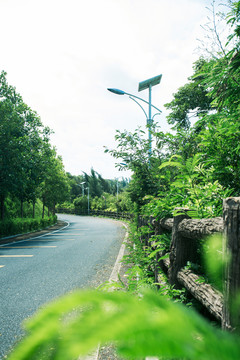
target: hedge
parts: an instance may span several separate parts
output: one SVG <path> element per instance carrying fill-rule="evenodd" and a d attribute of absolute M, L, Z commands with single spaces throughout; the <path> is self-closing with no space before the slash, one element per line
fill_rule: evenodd
<path fill-rule="evenodd" d="M 53 217 L 39 218 L 19 218 L 11 219 L 0 221 L 0 237 L 9 236 L 11 235 L 22 234 L 33 231 L 40 230 L 49 226 L 52 225 L 57 222 L 57 217 L 55 216 L 51 216 Z"/>

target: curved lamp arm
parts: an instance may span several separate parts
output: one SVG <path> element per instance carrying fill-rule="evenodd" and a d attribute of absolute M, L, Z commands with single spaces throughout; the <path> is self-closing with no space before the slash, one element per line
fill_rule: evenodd
<path fill-rule="evenodd" d="M 148 119 L 147 113 L 146 112 L 140 103 L 131 96 L 128 97 L 135 102 L 140 106 L 144 113 L 147 119 Z"/>
<path fill-rule="evenodd" d="M 126 92 L 118 89 L 112 88 L 108 88 L 107 90 L 115 94 L 120 95 L 129 95 L 129 97 L 135 98 L 140 100 L 148 104 L 149 106 L 149 102 L 137 96 Z M 155 106 L 151 104 L 151 106 L 157 110 L 161 113 L 163 112 Z"/>
<path fill-rule="evenodd" d="M 161 115 L 162 111 L 161 113 L 159 112 L 157 113 L 155 113 L 152 118 L 152 120 L 153 120 L 155 116 L 160 115 Z"/>

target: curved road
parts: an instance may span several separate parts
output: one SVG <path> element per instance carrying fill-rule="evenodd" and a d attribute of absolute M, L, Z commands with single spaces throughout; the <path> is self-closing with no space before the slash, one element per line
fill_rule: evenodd
<path fill-rule="evenodd" d="M 104 281 L 108 280 L 126 232 L 122 224 L 116 221 L 98 218 L 69 215 L 60 215 L 59 219 L 69 221 L 68 226 L 55 232 L 21 241 L 0 246 L 0 283 L 1 287 L 0 298 L 0 359 L 4 359 L 7 353 L 23 334 L 21 327 L 22 321 L 30 316 L 41 306 L 47 302 L 74 289 L 99 285 Z"/>

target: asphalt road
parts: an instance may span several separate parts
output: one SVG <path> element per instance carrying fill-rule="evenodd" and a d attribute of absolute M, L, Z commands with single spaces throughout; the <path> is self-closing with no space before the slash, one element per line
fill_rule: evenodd
<path fill-rule="evenodd" d="M 21 327 L 22 321 L 30 316 L 41 306 L 57 297 L 77 288 L 83 288 L 96 286 L 109 278 L 125 234 L 125 229 L 121 223 L 111 220 L 97 218 L 68 215 L 60 215 L 59 219 L 68 221 L 69 225 L 58 231 L 18 242 L 0 245 L 0 284 L 1 288 L 0 297 L 0 360 L 5 359 L 8 352 L 23 335 L 23 331 Z"/>

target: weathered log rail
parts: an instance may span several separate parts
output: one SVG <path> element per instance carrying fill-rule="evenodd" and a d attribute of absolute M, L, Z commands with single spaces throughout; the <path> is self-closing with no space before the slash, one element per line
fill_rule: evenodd
<path fill-rule="evenodd" d="M 201 302 L 214 317 L 222 323 L 223 305 L 223 295 L 215 289 L 209 284 L 203 283 L 199 283 L 199 276 L 195 274 L 191 271 L 186 269 L 183 269 L 178 272 L 177 276 L 179 283 L 183 285 L 199 302 Z"/>
<path fill-rule="evenodd" d="M 169 258 L 161 261 L 168 275 L 169 282 L 177 288 L 185 287 L 200 303 L 202 303 L 213 316 L 222 323 L 222 327 L 226 329 L 233 329 L 240 332 L 240 310 L 239 301 L 236 308 L 236 302 L 240 292 L 240 198 L 226 198 L 223 203 L 223 218 L 203 219 L 191 219 L 188 214 L 190 212 L 186 209 L 177 209 L 176 216 L 172 218 L 156 220 L 152 218 L 140 217 L 138 227 L 148 226 L 150 230 L 148 235 L 143 236 L 144 245 L 148 244 L 154 248 L 154 241 L 152 241 L 152 235 L 160 235 L 166 232 L 172 232 Z M 196 262 L 199 245 L 199 240 L 203 240 L 209 236 L 218 233 L 227 241 L 223 241 L 223 252 L 231 259 L 226 266 L 223 282 L 224 294 L 220 293 L 211 285 L 206 283 L 202 283 L 202 278 L 190 270 L 185 268 L 188 262 Z M 159 258 L 163 255 L 157 253 L 155 261 L 156 266 L 155 270 L 156 282 L 158 279 Z"/>
<path fill-rule="evenodd" d="M 178 215 L 173 218 L 168 218 L 157 220 L 151 218 L 141 217 L 139 220 L 139 227 L 148 225 L 150 229 L 150 233 L 144 238 L 144 243 L 150 245 L 155 249 L 155 244 L 151 239 L 152 235 L 160 235 L 166 232 L 172 232 L 172 237 L 170 249 L 169 258 L 162 260 L 165 272 L 167 272 L 170 283 L 177 288 L 185 287 L 217 320 L 222 322 L 223 306 L 223 295 L 211 285 L 203 282 L 201 277 L 190 270 L 184 268 L 188 262 L 196 262 L 197 251 L 199 240 L 215 233 L 223 233 L 223 218 L 205 219 L 190 219 L 187 214 L 187 210 L 179 209 L 181 215 Z M 157 253 L 155 263 L 156 267 L 154 270 L 156 283 L 159 280 L 158 275 L 159 264 L 158 259 L 163 255 Z"/>
<path fill-rule="evenodd" d="M 212 285 L 202 282 L 202 278 L 189 269 L 181 269 L 177 274 L 177 279 L 179 284 L 187 289 L 191 295 L 207 308 L 208 312 L 216 318 L 220 322 L 222 322 L 223 306 L 224 303 L 223 298 L 223 294 L 215 289 Z M 170 260 L 167 258 L 163 260 L 165 269 L 169 269 L 170 264 Z M 158 281 L 158 278 L 155 279 Z"/>

